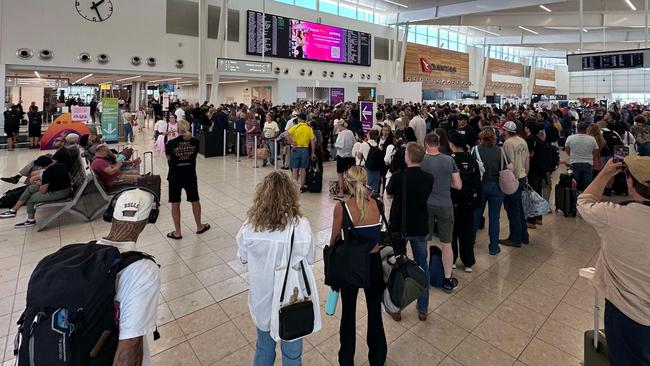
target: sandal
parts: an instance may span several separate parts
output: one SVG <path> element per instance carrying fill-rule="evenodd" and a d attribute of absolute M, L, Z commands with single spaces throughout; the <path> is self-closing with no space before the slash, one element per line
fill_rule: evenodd
<path fill-rule="evenodd" d="M 167 237 L 175 240 L 179 240 L 182 239 L 182 235 L 180 236 L 178 236 L 174 235 L 174 232 L 171 232 L 166 235 Z"/>
<path fill-rule="evenodd" d="M 210 229 L 210 225 L 206 223 L 207 224 L 203 224 L 203 228 L 202 229 L 197 231 L 196 234 L 201 234 L 209 230 Z"/>

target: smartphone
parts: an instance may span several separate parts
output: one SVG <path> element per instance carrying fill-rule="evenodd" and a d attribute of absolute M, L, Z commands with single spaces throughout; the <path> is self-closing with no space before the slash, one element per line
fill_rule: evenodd
<path fill-rule="evenodd" d="M 628 146 L 616 145 L 618 146 L 614 146 L 613 158 L 614 162 L 623 162 L 625 158 L 629 155 L 629 148 Z"/>

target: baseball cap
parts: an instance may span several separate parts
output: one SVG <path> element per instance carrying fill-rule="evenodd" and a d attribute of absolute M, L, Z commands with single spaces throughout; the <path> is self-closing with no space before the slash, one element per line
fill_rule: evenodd
<path fill-rule="evenodd" d="M 466 137 L 462 134 L 457 131 L 454 130 L 449 133 L 448 138 L 449 141 L 458 147 L 462 147 L 466 145 Z"/>
<path fill-rule="evenodd" d="M 130 222 L 137 222 L 149 219 L 150 213 L 155 206 L 155 199 L 153 194 L 147 191 L 139 189 L 133 189 L 122 192 L 116 200 L 113 214 L 113 218 L 116 220 Z"/>
<path fill-rule="evenodd" d="M 502 128 L 507 131 L 513 133 L 517 132 L 517 126 L 515 122 L 511 121 L 506 121 Z"/>
<path fill-rule="evenodd" d="M 68 133 L 65 138 L 66 142 L 71 143 L 75 142 L 74 143 L 78 142 L 80 137 L 78 134 L 74 133 Z"/>
<path fill-rule="evenodd" d="M 627 156 L 624 160 L 627 169 L 632 177 L 637 181 L 645 186 L 650 187 L 650 157 L 642 156 Z"/>

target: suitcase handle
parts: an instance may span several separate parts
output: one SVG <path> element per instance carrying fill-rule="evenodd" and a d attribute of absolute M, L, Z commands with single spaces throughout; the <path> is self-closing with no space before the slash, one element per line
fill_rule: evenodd
<path fill-rule="evenodd" d="M 143 174 L 145 174 L 147 173 L 146 166 L 147 157 L 149 154 L 149 159 L 151 170 L 150 172 L 152 176 L 154 174 L 153 161 L 153 153 L 152 151 L 148 151 L 143 153 L 142 160 Z"/>

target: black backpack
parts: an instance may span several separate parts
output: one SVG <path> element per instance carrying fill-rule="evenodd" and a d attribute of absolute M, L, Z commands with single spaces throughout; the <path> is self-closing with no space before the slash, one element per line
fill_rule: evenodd
<path fill-rule="evenodd" d="M 553 172 L 557 169 L 559 165 L 560 159 L 559 149 L 549 143 L 537 141 L 536 142 L 538 145 L 538 151 L 540 154 L 539 161 L 541 166 L 545 172 Z"/>
<path fill-rule="evenodd" d="M 365 167 L 372 171 L 376 171 L 380 170 L 384 165 L 384 151 L 379 148 L 378 143 L 375 147 L 366 142 L 370 147 L 365 163 Z"/>
<path fill-rule="evenodd" d="M 612 156 L 614 151 L 614 146 L 623 145 L 623 142 L 619 134 L 609 129 L 602 129 L 602 135 L 607 145 L 601 150 L 601 156 L 605 157 Z"/>
<path fill-rule="evenodd" d="M 319 168 L 318 161 L 312 160 L 307 171 L 305 183 L 309 192 L 315 193 L 319 193 L 322 191 L 322 187 L 323 175 Z"/>
<path fill-rule="evenodd" d="M 470 154 L 465 154 L 459 155 L 455 153 L 451 155 L 454 159 L 458 167 L 462 183 L 462 190 L 451 189 L 452 200 L 456 206 L 470 208 L 476 208 L 480 205 L 482 197 L 482 188 L 481 175 L 477 161 Z"/>
<path fill-rule="evenodd" d="M 43 365 L 68 366 L 66 365 L 90 366 L 111 365 L 117 348 L 119 331 L 115 307 L 116 283 L 117 273 L 136 261 L 144 259 L 153 260 L 152 256 L 136 251 L 121 253 L 113 246 L 97 244 L 95 240 L 88 243 L 68 245 L 42 259 L 35 268 L 29 280 L 26 298 L 26 308 L 19 319 L 14 354 L 18 356 L 18 366 Z M 154 339 L 160 338 L 156 329 Z"/>
<path fill-rule="evenodd" d="M 555 127 L 554 125 L 549 123 L 545 123 L 545 131 L 546 137 L 545 141 L 550 143 L 559 141 L 559 131 Z"/>
<path fill-rule="evenodd" d="M 405 157 L 405 144 L 400 147 L 395 149 L 389 170 L 393 174 L 406 168 Z"/>

